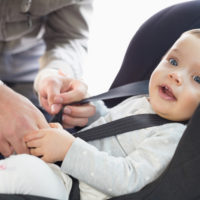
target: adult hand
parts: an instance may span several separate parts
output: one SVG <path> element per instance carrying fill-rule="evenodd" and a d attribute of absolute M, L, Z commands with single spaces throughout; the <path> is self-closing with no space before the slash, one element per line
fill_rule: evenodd
<path fill-rule="evenodd" d="M 51 74 L 40 79 L 38 86 L 38 90 L 39 100 L 42 106 L 48 113 L 53 114 L 57 114 L 61 109 L 63 105 L 68 104 L 79 101 L 85 98 L 87 94 L 87 85 L 79 80 L 73 79 L 68 77 L 61 72 L 56 73 L 58 74 Z M 63 119 L 63 123 L 62 123 L 64 128 L 72 128 L 75 126 L 85 126 L 88 122 L 88 118 L 94 115 L 96 111 L 94 106 L 90 104 L 86 104 L 84 105 L 75 105 L 65 106 L 64 110 Z"/>
<path fill-rule="evenodd" d="M 13 153 L 14 151 L 17 153 L 30 153 L 26 146 L 23 140 L 23 136 L 29 132 L 34 130 L 38 130 L 40 128 L 45 128 L 49 127 L 49 126 L 45 119 L 43 115 L 28 99 L 17 93 L 12 90 L 4 85 L 0 85 L 0 97 L 1 95 L 0 102 L 0 153 L 6 157 Z"/>

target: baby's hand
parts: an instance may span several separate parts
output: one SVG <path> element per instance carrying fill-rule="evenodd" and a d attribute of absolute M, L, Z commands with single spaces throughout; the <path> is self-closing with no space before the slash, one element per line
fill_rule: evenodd
<path fill-rule="evenodd" d="M 31 132 L 31 133 L 24 136 L 24 142 L 25 140 L 27 146 L 30 150 L 31 154 L 39 157 L 46 162 L 51 162 L 51 163 L 59 161 L 63 161 L 68 151 L 75 139 L 76 138 L 60 127 L 61 128 L 50 128 L 42 129 L 35 131 Z"/>

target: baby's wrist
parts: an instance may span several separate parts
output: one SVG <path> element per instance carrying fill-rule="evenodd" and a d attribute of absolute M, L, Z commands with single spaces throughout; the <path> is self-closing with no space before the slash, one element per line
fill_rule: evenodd
<path fill-rule="evenodd" d="M 72 145 L 75 141 L 76 139 L 73 135 L 69 134 L 67 134 L 65 138 L 65 142 L 63 143 L 65 143 L 64 148 L 65 148 L 63 152 L 64 152 L 63 157 L 62 155 L 62 160 L 64 160 L 64 159 L 67 155 L 68 152 Z"/>

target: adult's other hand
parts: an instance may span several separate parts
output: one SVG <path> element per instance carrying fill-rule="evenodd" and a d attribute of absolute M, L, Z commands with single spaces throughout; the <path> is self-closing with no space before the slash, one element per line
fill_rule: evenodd
<path fill-rule="evenodd" d="M 23 140 L 23 136 L 27 133 L 34 130 L 38 130 L 40 128 L 50 127 L 49 126 L 46 120 L 43 115 L 28 99 L 21 95 L 15 92 L 5 85 L 0 85 L 0 92 L 1 96 L 0 101 L 0 153 L 6 157 L 13 153 L 14 151 L 17 153 L 30 153 L 26 146 Z"/>

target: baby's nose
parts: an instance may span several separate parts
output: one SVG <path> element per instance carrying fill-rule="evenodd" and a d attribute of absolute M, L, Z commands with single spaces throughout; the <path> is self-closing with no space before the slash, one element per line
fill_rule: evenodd
<path fill-rule="evenodd" d="M 178 84 L 178 86 L 182 84 L 182 80 L 180 75 L 176 73 L 170 73 L 168 76 L 170 79 L 176 83 L 177 86 Z"/>

